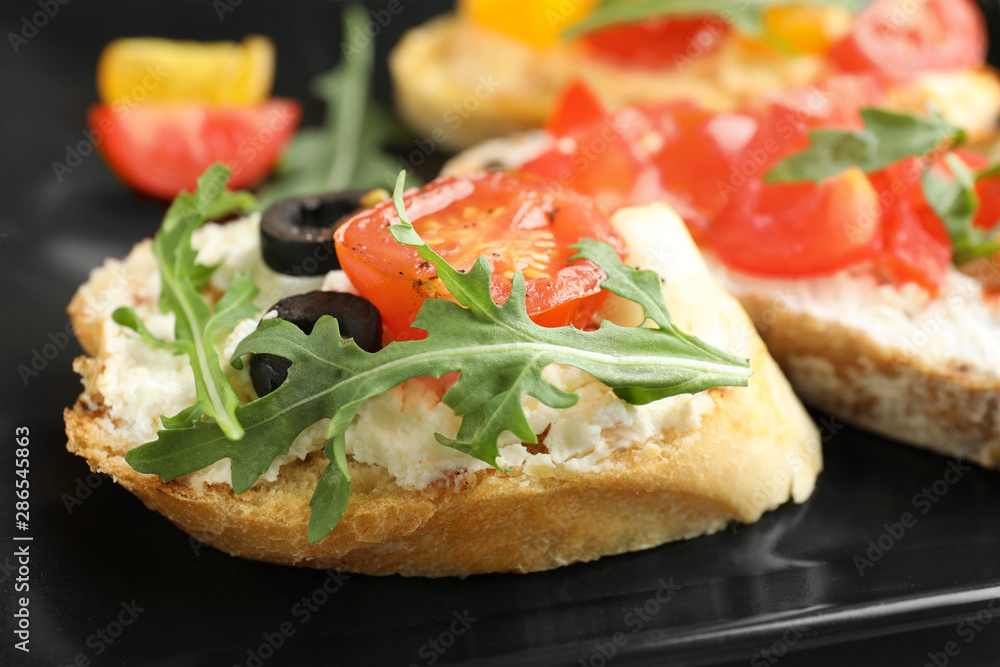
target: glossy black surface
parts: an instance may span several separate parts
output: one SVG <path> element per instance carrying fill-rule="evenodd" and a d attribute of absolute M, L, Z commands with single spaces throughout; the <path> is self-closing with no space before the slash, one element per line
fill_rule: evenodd
<path fill-rule="evenodd" d="M 3 84 L 0 205 L 0 475 L 0 598 L 5 626 L 0 640 L 0 665 L 117 665 L 187 667 L 245 665 L 561 665 L 645 664 L 844 665 L 1000 664 L 1000 610 L 1000 474 L 977 469 L 955 471 L 944 458 L 875 438 L 817 414 L 825 435 L 826 467 L 814 497 L 805 505 L 783 507 L 752 526 L 736 526 L 714 536 L 530 576 L 476 576 L 465 581 L 340 576 L 238 560 L 198 545 L 109 480 L 90 474 L 84 461 L 66 453 L 60 412 L 80 390 L 70 363 L 80 348 L 65 339 L 64 307 L 90 268 L 154 231 L 165 206 L 122 189 L 93 154 L 58 183 L 50 166 L 83 131 L 83 110 L 94 98 L 92 68 L 101 45 L 116 35 L 150 33 L 208 39 L 262 32 L 275 36 L 279 53 L 278 93 L 304 98 L 306 80 L 337 59 L 336 3 L 240 4 L 220 22 L 209 2 L 79 2 L 66 5 L 16 56 L 0 45 L 0 80 Z M 13 609 L 13 436 L 16 425 L 31 432 L 31 654 L 15 653 L 10 628 Z M 377 95 L 386 98 L 384 48 L 408 24 L 421 22 L 440 5 L 404 1 L 405 11 L 385 29 Z M 4 3 L 0 10 L 0 35 L 5 35 L 35 3 Z M 859 574 L 858 561 L 881 539 L 885 551 Z M 276 651 L 260 648 L 284 626 L 287 634 Z M 115 622 L 136 618 L 108 644 L 96 632 L 117 633 Z M 39 370 L 24 381 L 17 368 L 34 362 Z M 914 516 L 903 532 L 894 526 L 907 511 Z M 315 612 L 302 605 L 303 596 L 316 596 Z"/>

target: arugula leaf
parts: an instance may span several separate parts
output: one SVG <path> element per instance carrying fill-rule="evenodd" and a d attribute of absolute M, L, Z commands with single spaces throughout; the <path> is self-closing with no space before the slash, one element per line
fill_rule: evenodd
<path fill-rule="evenodd" d="M 573 327 L 547 329 L 532 322 L 526 312 L 525 279 L 516 272 L 509 298 L 500 306 L 491 299 L 489 263 L 481 256 L 467 273 L 458 272 L 424 243 L 406 217 L 401 199 L 405 172 L 398 177 L 394 196 L 401 223 L 389 227 L 394 237 L 434 263 L 442 281 L 458 303 L 442 299 L 426 299 L 413 326 L 428 332 L 424 340 L 395 342 L 372 354 L 341 338 L 337 320 L 323 316 L 308 336 L 291 323 L 276 319 L 266 320 L 239 344 L 230 363 L 239 368 L 243 354 L 272 353 L 292 361 L 287 380 L 275 391 L 235 410 L 247 433 L 239 445 L 227 439 L 216 422 L 186 420 L 183 414 L 172 420 L 172 427 L 159 432 L 158 439 L 129 451 L 125 459 L 139 472 L 158 474 L 165 482 L 201 469 L 225 457 L 232 460 L 232 482 L 236 494 L 248 490 L 304 429 L 323 418 L 331 418 L 325 454 L 329 461 L 312 495 L 308 539 L 315 543 L 333 530 L 347 507 L 351 481 L 345 453 L 345 434 L 361 404 L 411 378 L 460 371 L 459 379 L 442 400 L 463 419 L 456 438 L 437 437 L 440 442 L 496 466 L 497 438 L 506 430 L 528 443 L 538 441 L 520 403 L 527 394 L 554 408 L 574 406 L 579 396 L 556 388 L 541 375 L 544 368 L 555 362 L 579 367 L 630 399 L 633 390 L 637 401 L 704 390 L 718 386 L 746 386 L 750 373 L 748 361 L 727 354 L 673 328 L 656 279 L 623 266 L 614 251 L 593 240 L 579 243 L 580 256 L 595 260 L 608 276 L 607 283 L 620 293 L 638 300 L 657 327 L 626 328 L 604 321 L 596 332 L 584 332 Z"/>
<path fill-rule="evenodd" d="M 396 174 L 398 166 L 383 150 L 384 144 L 406 138 L 406 131 L 392 116 L 369 101 L 369 86 L 374 59 L 374 40 L 368 39 L 363 46 L 345 49 L 340 63 L 333 69 L 315 78 L 311 83 L 311 92 L 325 103 L 326 109 L 323 126 L 319 128 L 303 128 L 296 134 L 285 153 L 276 178 L 262 187 L 258 196 L 261 208 L 275 201 L 289 197 L 327 192 L 356 187 L 372 187 L 386 181 L 386 174 Z M 368 19 L 367 11 L 360 5 L 350 5 L 344 12 L 344 39 L 363 32 Z"/>
<path fill-rule="evenodd" d="M 241 197 L 237 194 L 225 194 L 224 187 L 230 172 L 222 164 L 214 164 L 198 181 L 195 193 L 182 193 L 174 200 L 153 242 L 153 251 L 160 267 L 161 283 L 160 310 L 176 314 L 175 340 L 168 342 L 158 340 L 151 334 L 131 308 L 118 308 L 113 314 L 114 321 L 136 331 L 145 340 L 156 347 L 188 355 L 194 374 L 198 399 L 197 410 L 185 411 L 182 421 L 192 423 L 206 416 L 213 418 L 226 438 L 238 440 L 244 432 L 235 414 L 240 402 L 224 375 L 214 344 L 216 333 L 221 329 L 231 329 L 239 320 L 254 315 L 258 310 L 252 302 L 258 291 L 248 275 L 237 275 L 213 310 L 202 296 L 201 291 L 210 279 L 213 269 L 196 263 L 197 254 L 190 244 L 192 232 L 204 223 L 210 211 L 219 209 L 219 203 L 238 201 Z M 177 422 L 175 417 L 168 425 Z"/>
<path fill-rule="evenodd" d="M 636 270 L 618 261 L 617 255 L 611 246 L 589 239 L 582 239 L 578 244 L 569 247 L 579 252 L 569 260 L 588 259 L 602 268 L 608 276 L 601 282 L 601 287 L 642 307 L 647 319 L 652 320 L 659 328 L 700 348 L 707 356 L 720 362 L 740 364 L 743 360 L 711 346 L 697 338 L 675 328 L 662 298 L 660 286 L 661 278 L 656 272 L 649 270 Z M 671 388 L 618 387 L 613 390 L 616 395 L 632 404 L 644 404 L 676 394 Z"/>
<path fill-rule="evenodd" d="M 599 6 L 585 18 L 567 27 L 562 33 L 563 37 L 570 39 L 598 30 L 616 25 L 635 22 L 650 18 L 673 16 L 717 14 L 724 20 L 749 33 L 763 32 L 763 13 L 767 6 L 794 3 L 799 0 L 602 0 Z M 856 12 L 870 0 L 815 0 L 823 4 L 836 4 Z"/>
<path fill-rule="evenodd" d="M 989 175 L 995 171 L 996 167 L 974 175 L 957 155 L 951 153 L 944 157 L 955 179 L 950 179 L 936 174 L 929 169 L 922 174 L 921 183 L 925 199 L 942 221 L 953 243 L 953 263 L 959 266 L 973 260 L 994 255 L 1000 250 L 1000 244 L 994 238 L 1000 230 L 1000 223 L 987 233 L 974 226 L 973 221 L 980 204 L 979 198 L 975 191 L 976 176 Z"/>
<path fill-rule="evenodd" d="M 245 190 L 237 191 L 223 190 L 220 194 L 218 199 L 206 210 L 205 216 L 207 220 L 216 220 L 232 214 L 242 215 L 250 212 L 256 207 L 257 203 L 256 197 L 251 193 Z"/>
<path fill-rule="evenodd" d="M 816 129 L 810 132 L 811 145 L 805 150 L 787 157 L 773 167 L 765 176 L 765 182 L 812 181 L 818 183 L 825 179 L 839 174 L 851 167 L 859 167 L 867 173 L 877 171 L 905 157 L 924 155 L 934 150 L 945 141 L 955 147 L 964 141 L 964 132 L 935 112 L 926 117 L 869 107 L 859 110 L 865 127 L 861 130 Z"/>
<path fill-rule="evenodd" d="M 773 167 L 765 177 L 765 182 L 812 181 L 818 183 L 851 167 L 859 167 L 869 174 L 909 156 L 923 156 L 940 149 L 944 143 L 953 148 L 965 141 L 964 131 L 952 125 L 935 111 L 928 118 L 873 108 L 865 108 L 860 111 L 865 126 L 863 130 L 818 129 L 810 132 L 811 144 L 809 148 L 786 158 Z M 972 224 L 980 203 L 975 191 L 975 179 L 1000 173 L 1000 164 L 974 175 L 956 154 L 949 153 L 944 157 L 955 178 L 940 176 L 926 168 L 921 177 L 921 185 L 925 199 L 944 224 L 953 244 L 953 264 L 961 265 L 978 258 L 990 256 L 1000 251 L 1000 244 L 993 238 L 1000 229 L 1000 224 L 986 234 Z"/>

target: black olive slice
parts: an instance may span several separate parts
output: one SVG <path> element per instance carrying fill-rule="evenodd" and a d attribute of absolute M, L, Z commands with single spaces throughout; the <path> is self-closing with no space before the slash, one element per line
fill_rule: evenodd
<path fill-rule="evenodd" d="M 281 200 L 271 205 L 263 212 L 260 225 L 261 247 L 264 260 L 271 269 L 277 272 L 298 276 L 317 276 L 339 268 L 332 232 L 352 214 L 362 208 L 359 201 L 370 189 L 350 189 L 317 196 L 305 196 Z"/>
<path fill-rule="evenodd" d="M 381 348 L 381 324 L 379 312 L 373 304 L 362 297 L 342 292 L 314 291 L 280 300 L 269 309 L 268 313 L 275 312 L 278 318 L 291 322 L 309 335 L 319 318 L 326 314 L 338 319 L 341 335 L 345 338 L 353 338 L 356 344 L 366 351 L 374 352 Z M 256 354 L 251 358 L 250 365 L 251 376 L 257 395 L 261 397 L 273 391 L 285 381 L 291 363 L 288 359 L 272 354 Z"/>

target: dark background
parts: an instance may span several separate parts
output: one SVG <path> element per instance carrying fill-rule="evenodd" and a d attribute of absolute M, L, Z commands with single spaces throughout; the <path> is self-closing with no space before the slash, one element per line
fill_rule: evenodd
<path fill-rule="evenodd" d="M 220 20 L 210 1 L 71 0 L 15 55 L 6 38 L 38 4 L 4 0 L 0 13 L 0 156 L 0 462 L 0 596 L 4 630 L 0 640 L 0 665 L 137 665 L 148 666 L 492 664 L 557 665 L 651 664 L 840 665 L 1000 664 L 1000 621 L 988 608 L 1000 609 L 1000 476 L 994 472 L 970 470 L 954 485 L 941 486 L 947 460 L 855 431 L 818 414 L 825 439 L 826 467 L 814 497 L 803 506 L 785 506 L 752 526 L 739 526 L 714 536 L 538 574 L 477 576 L 463 581 L 352 576 L 305 623 L 293 605 L 323 586 L 327 574 L 238 560 L 196 543 L 64 449 L 61 409 L 73 403 L 80 385 L 70 366 L 80 348 L 66 343 L 41 373 L 24 384 L 16 369 L 65 331 L 65 306 L 90 269 L 154 232 L 166 205 L 126 191 L 93 154 L 59 182 L 50 167 L 83 137 L 85 107 L 96 99 L 93 70 L 102 45 L 116 36 L 144 34 L 193 39 L 239 39 L 250 32 L 271 35 L 278 47 L 276 94 L 307 100 L 306 82 L 339 58 L 339 2 L 240 2 Z M 31 434 L 31 654 L 14 651 L 10 617 L 14 607 L 13 476 L 14 430 L 27 425 Z M 423 22 L 449 3 L 403 0 L 404 10 L 379 34 L 375 97 L 390 101 L 385 54 L 406 27 Z M 917 519 L 860 577 L 856 563 L 905 511 Z M 132 601 L 143 611 L 109 644 L 96 636 Z M 284 622 L 295 631 L 273 655 L 259 648 Z M 935 483 L 945 491 L 924 515 L 912 498 Z M 455 616 L 466 612 L 476 620 L 451 646 L 446 634 Z M 652 604 L 661 579 L 683 587 L 667 605 Z M 609 661 L 613 635 L 620 630 L 627 641 Z M 307 101 L 306 123 L 318 120 L 319 106 Z M 635 607 L 657 608 L 637 625 Z M 993 26 L 1000 17 L 995 1 L 987 14 Z M 430 641 L 450 644 L 440 658 Z M 958 625 L 980 611 L 978 625 Z M 951 641 L 959 655 L 943 653 Z"/>

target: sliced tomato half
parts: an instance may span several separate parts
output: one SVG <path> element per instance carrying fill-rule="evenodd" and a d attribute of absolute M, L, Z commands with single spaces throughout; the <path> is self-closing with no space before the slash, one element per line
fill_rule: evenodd
<path fill-rule="evenodd" d="M 233 170 L 228 186 L 237 189 L 255 185 L 268 175 L 301 119 L 301 106 L 293 100 L 276 98 L 258 105 L 247 107 L 219 107 L 190 103 L 148 102 L 134 107 L 95 105 L 88 111 L 88 122 L 97 144 L 110 167 L 126 183 L 147 194 L 166 199 L 174 198 L 181 190 L 193 190 L 200 175 L 213 163 L 222 161 Z"/>
<path fill-rule="evenodd" d="M 658 171 L 665 198 L 698 236 L 705 232 L 724 206 L 734 180 L 741 184 L 747 177 L 738 175 L 741 160 L 746 156 L 748 144 L 758 131 L 758 119 L 748 114 L 735 112 L 718 113 L 709 111 L 689 103 L 672 103 L 646 107 L 642 111 L 650 120 L 659 140 L 657 147 L 651 158 Z M 762 163 L 751 165 L 751 173 L 761 170 Z"/>
<path fill-rule="evenodd" d="M 521 171 L 555 181 L 580 193 L 595 199 L 604 210 L 610 212 L 622 206 L 637 203 L 638 192 L 646 188 L 649 180 L 656 180 L 650 164 L 633 143 L 632 133 L 627 126 L 633 115 L 626 111 L 615 115 L 597 114 L 599 104 L 593 96 L 580 88 L 571 87 L 563 97 L 550 125 L 556 130 L 553 147 L 521 167 Z M 581 104 L 583 109 L 577 109 L 573 103 Z"/>
<path fill-rule="evenodd" d="M 882 250 L 877 262 L 886 278 L 898 284 L 914 282 L 935 293 L 951 263 L 952 243 L 942 222 L 923 197 L 920 179 L 924 164 L 920 158 L 910 157 L 895 163 L 871 175 L 870 179 L 878 194 L 883 212 L 882 221 L 883 235 Z M 946 176 L 950 176 L 943 162 L 932 167 Z"/>
<path fill-rule="evenodd" d="M 875 72 L 888 79 L 899 81 L 909 80 L 923 72 L 938 71 L 952 71 L 967 67 L 979 67 L 985 62 L 987 43 L 984 20 L 974 0 L 876 0 L 857 15 L 853 31 L 834 47 L 829 54 L 831 61 L 842 70 L 850 72 Z"/>
<path fill-rule="evenodd" d="M 478 257 L 485 256 L 493 269 L 492 294 L 496 303 L 504 303 L 510 294 L 513 272 L 520 271 L 526 279 L 528 316 L 543 326 L 583 325 L 594 313 L 604 297 L 599 284 L 604 277 L 600 268 L 588 261 L 567 261 L 575 252 L 567 247 L 586 237 L 607 241 L 623 254 L 623 246 L 604 214 L 590 200 L 558 184 L 523 174 L 491 172 L 441 178 L 403 196 L 408 216 L 426 243 L 459 270 L 469 270 Z M 395 242 L 387 227 L 399 221 L 392 201 L 386 201 L 353 217 L 336 231 L 334 239 L 340 264 L 358 290 L 377 307 L 381 315 L 387 341 L 423 338 L 425 332 L 410 328 L 423 301 L 428 298 L 452 298 L 430 262 L 423 261 L 415 249 Z"/>
<path fill-rule="evenodd" d="M 884 235 L 883 250 L 878 263 L 896 284 L 914 282 L 936 293 L 952 261 L 952 246 L 947 233 L 936 214 L 927 206 L 903 198 L 886 209 L 883 219 Z"/>
<path fill-rule="evenodd" d="M 809 182 L 766 184 L 753 179 L 737 191 L 713 227 L 708 244 L 725 265 L 738 270 L 764 276 L 797 278 L 827 274 L 876 256 L 881 244 L 881 212 L 875 190 L 865 174 L 855 167 L 818 185 Z"/>
<path fill-rule="evenodd" d="M 993 230 L 1000 222 L 1000 175 L 994 175 L 978 179 L 976 183 L 976 190 L 980 203 L 974 222 L 976 226 L 986 230 Z"/>
<path fill-rule="evenodd" d="M 593 90 L 580 80 L 573 80 L 561 91 L 553 111 L 546 123 L 545 129 L 554 136 L 564 136 L 577 129 L 604 122 L 609 115 L 607 110 Z"/>

